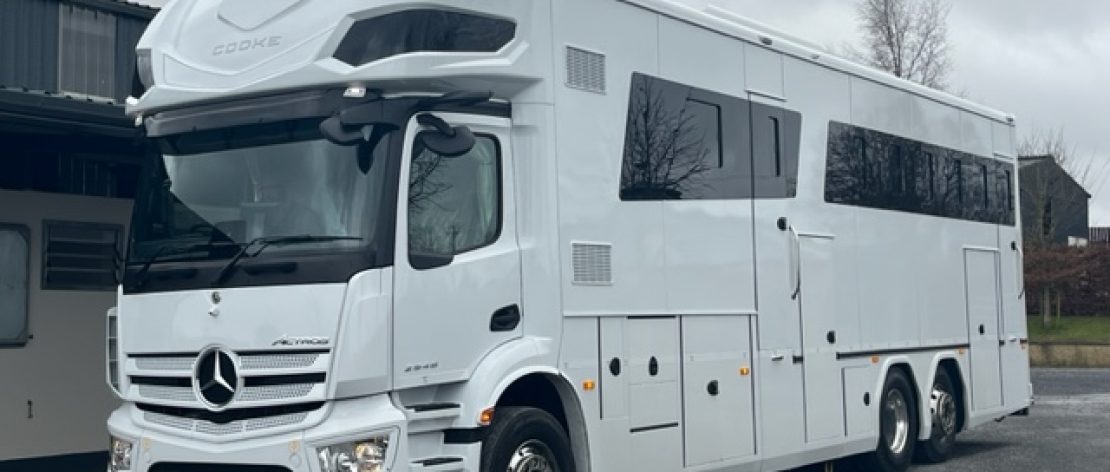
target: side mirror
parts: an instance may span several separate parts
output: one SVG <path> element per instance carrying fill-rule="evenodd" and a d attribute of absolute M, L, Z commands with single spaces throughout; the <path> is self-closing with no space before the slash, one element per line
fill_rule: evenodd
<path fill-rule="evenodd" d="M 473 133 L 469 128 L 464 126 L 452 127 L 442 119 L 429 113 L 418 115 L 417 120 L 419 124 L 435 128 L 437 132 L 421 134 L 422 143 L 430 150 L 442 156 L 449 157 L 458 157 L 468 153 L 475 147 L 476 139 Z"/>

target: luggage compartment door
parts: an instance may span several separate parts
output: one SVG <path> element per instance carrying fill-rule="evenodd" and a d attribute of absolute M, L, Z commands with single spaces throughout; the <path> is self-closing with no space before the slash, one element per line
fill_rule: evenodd
<path fill-rule="evenodd" d="M 747 457 L 755 456 L 754 389 L 752 376 L 751 329 L 749 316 L 689 316 L 682 319 L 684 430 L 686 449 L 686 466 L 691 467 Z"/>

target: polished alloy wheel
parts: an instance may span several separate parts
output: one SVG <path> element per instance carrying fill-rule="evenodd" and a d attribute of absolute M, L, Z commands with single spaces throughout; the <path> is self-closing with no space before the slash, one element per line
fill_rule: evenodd
<path fill-rule="evenodd" d="M 552 452 L 546 445 L 539 441 L 534 440 L 530 440 L 521 445 L 514 453 L 509 462 L 507 472 L 558 472 L 554 466 L 556 461 Z"/>
<path fill-rule="evenodd" d="M 946 437 L 956 432 L 957 423 L 957 410 L 954 398 L 951 394 L 940 388 L 935 387 L 931 394 L 930 405 L 934 430 L 933 437 Z"/>
<path fill-rule="evenodd" d="M 885 411 L 882 416 L 884 423 L 883 432 L 884 440 L 891 453 L 897 455 L 902 454 L 910 440 L 909 435 L 910 426 L 909 407 L 902 393 L 897 389 L 892 389 L 887 392 L 887 397 L 884 407 Z"/>

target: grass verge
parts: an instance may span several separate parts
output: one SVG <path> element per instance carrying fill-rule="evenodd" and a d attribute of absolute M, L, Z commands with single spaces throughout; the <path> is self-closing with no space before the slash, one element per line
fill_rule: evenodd
<path fill-rule="evenodd" d="M 1028 328 L 1030 341 L 1036 343 L 1050 342 L 1065 343 L 1077 343 L 1110 344 L 1110 317 L 1062 317 L 1057 324 L 1049 328 L 1044 328 L 1041 316 L 1030 316 L 1028 320 Z"/>

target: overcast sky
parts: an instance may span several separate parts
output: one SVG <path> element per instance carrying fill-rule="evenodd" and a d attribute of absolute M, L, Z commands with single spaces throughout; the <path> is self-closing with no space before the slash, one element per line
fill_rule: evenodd
<path fill-rule="evenodd" d="M 1105 0 L 1073 0 L 1057 2 L 1037 0 L 973 0 L 954 1 L 949 26 L 954 68 L 950 80 L 952 89 L 963 92 L 972 100 L 1015 115 L 1018 120 L 1019 140 L 1037 130 L 1062 129 L 1079 158 L 1095 160 L 1092 182 L 1081 182 L 1096 195 L 1092 200 L 1091 225 L 1110 225 L 1110 186 L 1100 182 L 1110 180 L 1110 169 L 1104 160 L 1110 153 L 1110 33 L 1110 3 Z M 745 16 L 820 45 L 834 46 L 859 41 L 853 0 L 797 0 L 773 2 L 764 0 L 682 0 L 699 8 L 711 4 L 731 9 Z"/>
<path fill-rule="evenodd" d="M 1083 182 L 1097 196 L 1092 200 L 1091 225 L 1110 225 L 1110 186 L 1100 182 L 1110 180 L 1110 168 L 1102 156 L 1110 156 L 1110 60 L 1110 3 L 1105 0 L 1071 0 L 1058 2 L 1038 0 L 973 0 L 954 1 L 950 21 L 950 39 L 954 69 L 950 79 L 952 89 L 964 93 L 972 100 L 1015 115 L 1018 119 L 1019 140 L 1037 130 L 1061 129 L 1080 158 L 1095 160 L 1092 182 Z M 712 3 L 820 45 L 836 47 L 859 40 L 853 0 L 680 0 L 700 8 Z M 167 0 L 135 0 L 143 3 L 161 6 Z"/>

